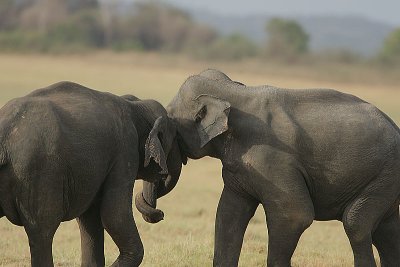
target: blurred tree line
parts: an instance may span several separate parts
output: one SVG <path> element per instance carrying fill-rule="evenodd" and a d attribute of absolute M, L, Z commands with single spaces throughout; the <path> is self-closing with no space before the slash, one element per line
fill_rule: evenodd
<path fill-rule="evenodd" d="M 127 9 L 121 10 L 118 1 L 104 1 L 100 3 L 96 0 L 1 0 L 0 5 L 0 49 L 5 50 L 65 51 L 70 49 L 75 50 L 95 48 L 134 49 L 152 50 L 181 51 L 190 47 L 205 45 L 216 39 L 217 35 L 214 30 L 205 26 L 196 24 L 187 13 L 170 6 L 151 1 L 137 3 Z"/>
<path fill-rule="evenodd" d="M 257 45 L 243 35 L 237 34 L 222 36 L 213 29 L 195 22 L 188 13 L 174 7 L 158 1 L 139 1 L 129 5 L 123 5 L 117 0 L 0 0 L 0 50 L 9 51 L 67 52 L 76 51 L 83 51 L 95 48 L 111 48 L 117 50 L 147 50 L 173 52 L 184 52 L 196 57 L 214 59 L 237 60 L 250 57 L 259 57 L 290 62 L 305 58 L 318 58 L 318 60 L 336 60 L 348 63 L 360 60 L 358 56 L 346 51 L 339 51 L 317 55 L 309 53 L 309 36 L 296 21 L 277 18 L 266 23 L 266 32 L 268 36 L 265 46 Z M 389 36 L 377 58 L 383 62 L 400 62 L 400 29 Z"/>

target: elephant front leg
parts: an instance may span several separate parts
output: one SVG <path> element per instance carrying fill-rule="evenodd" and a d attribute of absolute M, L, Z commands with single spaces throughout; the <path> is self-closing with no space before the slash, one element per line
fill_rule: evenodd
<path fill-rule="evenodd" d="M 272 220 L 269 215 L 268 228 L 269 239 L 268 244 L 268 250 L 267 267 L 291 267 L 291 259 L 300 238 L 305 229 L 309 227 L 312 222 L 312 217 L 295 218 L 295 217 L 290 218 L 286 218 L 278 216 Z"/>
<path fill-rule="evenodd" d="M 214 261 L 213 265 L 216 267 L 232 267 L 237 266 L 243 241 L 245 231 L 250 220 L 253 216 L 258 205 L 258 202 L 248 199 L 242 197 L 225 187 L 223 190 L 219 203 L 217 211 L 215 229 L 215 238 Z"/>
<path fill-rule="evenodd" d="M 268 237 L 268 250 L 267 267 L 291 267 L 291 259 L 302 233 L 312 224 L 314 217 L 314 209 L 311 200 L 308 196 L 307 191 L 299 190 L 297 189 L 302 188 L 293 186 L 291 190 L 290 194 L 282 194 L 279 192 L 272 196 L 274 200 L 262 202 L 267 215 Z"/>

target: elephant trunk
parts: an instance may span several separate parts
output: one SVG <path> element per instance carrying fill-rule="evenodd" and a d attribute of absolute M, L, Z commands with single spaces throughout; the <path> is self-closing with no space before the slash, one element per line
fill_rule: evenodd
<path fill-rule="evenodd" d="M 142 214 L 145 221 L 149 223 L 157 223 L 164 219 L 164 214 L 161 210 L 156 209 L 157 193 L 157 183 L 152 183 L 145 181 L 143 183 L 143 191 L 138 193 L 135 198 L 135 204 L 137 208 Z"/>
<path fill-rule="evenodd" d="M 174 188 L 178 181 L 180 176 L 181 168 L 179 169 L 170 174 L 165 181 L 150 182 L 144 181 L 143 184 L 143 191 L 137 194 L 135 200 L 135 204 L 137 208 L 142 214 L 145 221 L 151 223 L 157 223 L 164 219 L 164 214 L 160 209 L 156 209 L 157 203 L 157 199 L 167 194 Z"/>
<path fill-rule="evenodd" d="M 176 185 L 179 179 L 181 172 L 182 167 L 182 163 L 181 154 L 178 146 L 174 146 L 171 151 L 167 164 L 170 169 L 168 175 L 166 179 L 154 182 L 143 181 L 143 191 L 138 193 L 136 196 L 135 202 L 137 209 L 141 212 L 143 217 L 146 222 L 153 223 L 157 223 L 164 219 L 164 214 L 160 209 L 156 209 L 157 203 L 157 199 L 169 193 Z"/>

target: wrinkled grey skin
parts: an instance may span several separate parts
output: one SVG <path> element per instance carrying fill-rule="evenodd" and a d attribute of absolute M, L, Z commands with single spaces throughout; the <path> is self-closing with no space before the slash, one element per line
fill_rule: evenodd
<path fill-rule="evenodd" d="M 52 251 L 52 242 L 54 234 L 61 222 L 77 218 L 81 232 L 82 266 L 104 266 L 104 228 L 109 233 L 120 250 L 120 255 L 112 266 L 139 266 L 142 260 L 144 251 L 132 213 L 132 193 L 134 182 L 137 177 L 152 182 L 165 180 L 169 169 L 176 171 L 182 167 L 180 154 L 169 154 L 169 151 L 176 151 L 176 130 L 167 117 L 165 109 L 156 101 L 139 99 L 129 95 L 120 97 L 107 93 L 98 92 L 70 82 L 61 82 L 43 89 L 37 90 L 26 96 L 12 100 L 0 110 L 0 217 L 5 216 L 13 223 L 24 227 L 29 239 L 32 266 L 44 267 L 53 266 Z"/>
<path fill-rule="evenodd" d="M 382 265 L 386 267 L 400 266 L 400 231 L 399 208 L 400 186 L 400 130 L 389 117 L 372 105 L 354 96 L 328 89 L 298 90 L 282 89 L 270 86 L 251 87 L 232 81 L 224 74 L 215 70 L 207 70 L 200 74 L 189 77 L 167 108 L 168 114 L 176 124 L 182 148 L 187 156 L 194 159 L 209 156 L 220 159 L 223 166 L 222 173 L 224 185 L 216 216 L 214 266 L 237 266 L 245 230 L 258 205 L 262 204 L 266 214 L 269 234 L 267 266 L 290 266 L 292 255 L 303 232 L 315 220 L 341 220 L 354 252 L 354 265 L 358 267 L 376 266 L 372 251 L 372 243 L 378 250 Z"/>

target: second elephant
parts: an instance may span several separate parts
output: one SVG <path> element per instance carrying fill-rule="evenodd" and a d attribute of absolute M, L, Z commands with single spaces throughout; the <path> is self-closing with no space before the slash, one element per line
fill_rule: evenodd
<path fill-rule="evenodd" d="M 169 117 L 176 123 L 183 153 L 194 160 L 208 155 L 220 159 L 223 166 L 222 173 L 224 185 L 216 216 L 214 266 L 232 267 L 237 265 L 246 228 L 258 205 L 262 205 L 266 213 L 269 236 L 267 266 L 291 266 L 291 258 L 303 231 L 314 221 L 341 220 L 354 252 L 354 265 L 358 267 L 369 267 L 376 266 L 372 250 L 372 243 L 376 246 L 383 266 L 388 267 L 400 266 L 400 228 L 399 211 L 400 189 L 400 130 L 390 118 L 376 107 L 354 96 L 333 90 L 321 89 L 297 90 L 283 89 L 271 86 L 247 86 L 233 81 L 225 74 L 216 70 L 208 70 L 187 79 L 167 108 Z"/>

